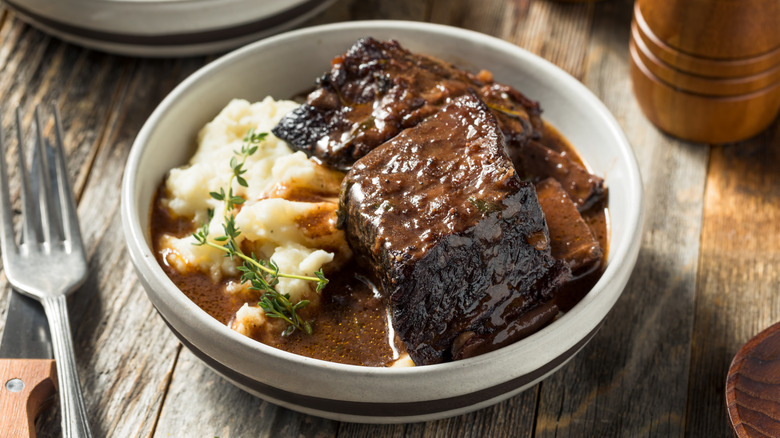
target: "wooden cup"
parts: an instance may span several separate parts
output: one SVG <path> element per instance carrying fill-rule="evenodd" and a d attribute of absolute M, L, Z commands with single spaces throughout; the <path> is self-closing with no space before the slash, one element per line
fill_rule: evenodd
<path fill-rule="evenodd" d="M 641 39 L 651 53 L 661 61 L 682 71 L 706 77 L 742 77 L 760 73 L 780 65 L 780 47 L 755 56 L 717 59 L 704 57 L 700 55 L 684 52 L 664 42 L 650 27 L 643 15 L 639 0 L 634 6 L 634 20 L 633 24 L 636 28 L 636 32 L 631 36 L 637 40 Z"/>
<path fill-rule="evenodd" d="M 740 141 L 752 137 L 766 128 L 775 118 L 780 108 L 780 83 L 758 92 L 733 96 L 711 96 L 687 92 L 663 82 L 647 68 L 632 47 L 630 69 L 635 95 L 646 117 L 661 130 L 685 140 L 705 143 L 718 144 Z"/>
<path fill-rule="evenodd" d="M 665 132 L 686 140 L 718 144 L 740 141 L 754 136 L 771 124 L 780 110 L 780 23 L 776 22 L 780 14 L 780 0 L 636 0 L 630 42 L 630 69 L 635 95 L 641 108 L 650 121 Z"/>
<path fill-rule="evenodd" d="M 737 96 L 757 92 L 775 85 L 780 81 L 780 63 L 773 67 L 755 74 L 737 76 L 715 77 L 699 75 L 676 68 L 660 59 L 650 50 L 641 37 L 636 25 L 632 23 L 632 37 L 630 42 L 631 48 L 646 67 L 651 72 L 660 80 L 684 91 L 705 95 L 716 96 Z M 710 70 L 711 74 L 718 70 Z"/>
<path fill-rule="evenodd" d="M 678 51 L 703 58 L 722 59 L 728 60 L 758 56 L 780 48 L 780 27 L 777 22 L 780 15 L 780 3 L 776 0 L 637 0 L 636 4 L 648 26 L 659 39 Z"/>

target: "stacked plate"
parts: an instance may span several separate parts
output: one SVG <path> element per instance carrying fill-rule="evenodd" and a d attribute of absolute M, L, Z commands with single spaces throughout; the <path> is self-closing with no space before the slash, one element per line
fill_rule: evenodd
<path fill-rule="evenodd" d="M 776 0 L 748 0 L 744 2 L 725 0 L 638 0 L 635 5 L 630 44 L 631 72 L 635 95 L 646 116 L 661 129 L 683 139 L 708 143 L 728 143 L 752 137 L 772 123 L 780 109 L 780 28 L 775 21 L 780 13 L 780 3 Z"/>
<path fill-rule="evenodd" d="M 140 56 L 188 56 L 225 51 L 292 27 L 319 13 L 335 0 L 57 0 L 6 0 L 6 4 L 18 13 L 20 17 L 39 29 L 73 43 L 108 52 Z"/>

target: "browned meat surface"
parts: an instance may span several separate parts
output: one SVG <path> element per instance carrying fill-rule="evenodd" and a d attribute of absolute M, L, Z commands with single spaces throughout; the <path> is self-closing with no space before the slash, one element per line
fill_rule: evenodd
<path fill-rule="evenodd" d="M 530 141 L 519 148 L 510 148 L 509 152 L 518 171 L 523 177 L 536 182 L 549 178 L 553 178 L 558 181 L 574 203 L 579 211 L 585 211 L 604 198 L 606 193 L 603 183 L 603 179 L 588 172 L 585 167 L 569 158 L 566 154 L 558 152 L 536 141 Z"/>
<path fill-rule="evenodd" d="M 483 102 L 470 94 L 456 99 L 437 113 L 378 147 L 355 163 L 343 182 L 340 213 L 350 244 L 379 278 L 385 295 L 389 298 L 395 329 L 416 365 L 429 364 L 464 357 L 502 345 L 494 339 L 496 333 L 528 334 L 527 326 L 537 329 L 551 319 L 539 316 L 533 321 L 518 322 L 527 314 L 551 300 L 557 287 L 570 277 L 569 269 L 551 256 L 547 227 L 532 184 L 519 179 L 505 150 L 503 136 L 496 119 Z"/>
<path fill-rule="evenodd" d="M 286 141 L 295 149 L 301 150 L 331 166 L 346 170 L 353 162 L 407 128 L 414 126 L 437 111 L 453 98 L 474 92 L 489 107 L 506 139 L 506 145 L 513 161 L 522 177 L 538 181 L 550 177 L 558 178 L 581 212 L 604 197 L 603 180 L 587 172 L 584 167 L 561 152 L 533 140 L 540 140 L 544 131 L 539 104 L 510 86 L 494 82 L 488 71 L 473 74 L 433 58 L 411 53 L 394 41 L 378 41 L 372 38 L 360 39 L 347 53 L 332 60 L 332 70 L 319 79 L 317 89 L 308 95 L 306 103 L 286 116 L 272 132 Z"/>
<path fill-rule="evenodd" d="M 475 75 L 438 60 L 422 55 L 412 54 L 394 41 L 378 41 L 372 38 L 365 38 L 358 41 L 347 53 L 332 60 L 332 69 L 318 81 L 318 88 L 307 97 L 306 103 L 286 116 L 273 131 L 275 135 L 287 141 L 294 148 L 316 157 L 334 167 L 345 169 L 362 156 L 407 128 L 414 126 L 436 112 L 453 98 L 472 92 L 484 100 L 494 113 L 508 141 L 518 147 L 530 138 L 540 138 L 542 123 L 538 104 L 511 87 L 493 82 L 492 74 L 484 71 Z"/>
<path fill-rule="evenodd" d="M 538 102 L 532 101 L 517 90 L 510 86 L 497 83 L 491 83 L 481 87 L 477 94 L 486 104 L 495 116 L 505 137 L 508 148 L 519 148 L 530 139 L 539 139 L 544 129 L 544 124 L 540 116 L 541 112 Z"/>
<path fill-rule="evenodd" d="M 551 241 L 551 249 L 553 257 L 566 263 L 574 274 L 590 271 L 601 262 L 602 250 L 600 245 L 566 192 L 556 180 L 549 178 L 536 184 L 536 189 L 539 202 L 546 217 Z"/>

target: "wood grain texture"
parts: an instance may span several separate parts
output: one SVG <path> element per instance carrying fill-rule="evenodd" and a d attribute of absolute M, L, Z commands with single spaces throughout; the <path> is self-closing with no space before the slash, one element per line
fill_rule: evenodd
<path fill-rule="evenodd" d="M 43 408 L 50 403 L 56 392 L 56 371 L 54 359 L 0 359 L 0 429 L 6 438 L 24 438 L 35 437 L 36 433 L 34 421 Z"/>
<path fill-rule="evenodd" d="M 143 61 L 129 66 L 132 70 L 128 77 L 133 79 L 121 84 L 116 107 L 106 112 L 106 118 L 99 126 L 106 126 L 101 142 L 95 145 L 98 149 L 79 207 L 82 231 L 88 243 L 88 252 L 92 275 L 73 300 L 72 312 L 84 316 L 74 335 L 93 379 L 86 379 L 83 385 L 94 420 L 93 429 L 102 428 L 96 435 L 111 436 L 151 436 L 169 382 L 178 349 L 178 343 L 166 328 L 140 287 L 124 246 L 119 215 L 119 197 L 105 195 L 120 192 L 122 173 L 132 142 L 143 123 L 159 101 L 179 82 L 201 65 L 202 60 L 179 61 Z"/>
<path fill-rule="evenodd" d="M 576 78 L 582 80 L 584 72 L 584 61 L 587 53 L 595 5 L 588 3 L 558 3 L 546 1 L 536 1 L 530 3 L 528 14 L 526 20 L 514 26 L 515 33 L 510 40 L 520 46 L 552 62 Z"/>
<path fill-rule="evenodd" d="M 635 21 L 637 28 L 637 35 L 645 44 L 650 52 L 661 61 L 680 71 L 711 78 L 727 78 L 744 77 L 764 72 L 778 65 L 780 61 L 780 48 L 752 57 L 743 57 L 735 59 L 720 59 L 703 57 L 693 53 L 686 53 L 670 45 L 656 34 L 645 19 L 637 1 L 634 11 Z"/>
<path fill-rule="evenodd" d="M 780 297 L 777 292 L 780 281 L 780 176 L 780 125 L 776 122 L 770 129 L 751 141 L 713 149 L 707 180 L 699 273 L 695 312 L 695 328 L 692 343 L 691 383 L 688 400 L 689 405 L 688 432 L 702 436 L 728 436 L 724 431 L 727 425 L 724 396 L 724 386 L 729 364 L 741 345 L 757 333 L 780 319 Z"/>
<path fill-rule="evenodd" d="M 627 70 L 627 47 L 632 1 L 597 3 L 584 81 L 616 116 L 634 148 L 642 173 L 646 197 L 645 227 L 638 261 L 628 285 L 598 334 L 566 368 L 543 383 L 537 425 L 537 437 L 564 437 L 681 436 L 684 432 L 689 356 L 689 343 L 693 322 L 693 308 L 705 173 L 708 156 L 708 149 L 667 138 L 654 129 L 641 114 L 631 93 Z"/>
<path fill-rule="evenodd" d="M 729 418 L 736 435 L 740 438 L 780 436 L 780 323 L 776 323 L 748 341 L 736 354 L 729 369 L 725 392 Z"/>
<path fill-rule="evenodd" d="M 780 48 L 780 29 L 777 25 L 777 18 L 780 14 L 780 3 L 774 0 L 752 0 L 748 2 L 736 2 L 728 0 L 638 0 L 637 5 L 649 26 L 657 37 L 668 45 L 684 53 L 711 59 L 734 59 L 755 57 Z"/>
<path fill-rule="evenodd" d="M 756 0 L 749 5 L 721 0 L 688 0 L 640 1 L 635 4 L 630 49 L 631 75 L 636 96 L 646 116 L 661 129 L 683 139 L 700 142 L 721 144 L 745 140 L 764 130 L 775 119 L 780 107 L 780 29 L 768 16 L 775 17 L 780 13 L 780 2 Z"/>
<path fill-rule="evenodd" d="M 747 139 L 762 131 L 774 120 L 780 109 L 780 82 L 777 78 L 778 73 L 756 76 L 721 79 L 707 79 L 695 74 L 681 73 L 677 70 L 664 64 L 644 51 L 642 39 L 634 31 L 630 47 L 630 72 L 636 97 L 646 116 L 659 128 L 682 139 L 708 143 L 723 144 Z M 780 62 L 773 70 L 780 72 Z"/>
<path fill-rule="evenodd" d="M 334 436 L 338 427 L 338 422 L 300 414 L 261 400 L 237 388 L 206 367 L 187 349 L 181 349 L 156 430 L 156 436 L 178 436 L 189 431 L 196 431 L 203 436 L 217 436 L 221 438 L 240 437 L 310 437 L 325 438 Z"/>
<path fill-rule="evenodd" d="M 23 29 L 10 34 L 27 35 L 41 50 L 33 51 L 21 47 L 10 50 L 12 62 L 5 64 L 16 72 L 14 80 L 5 92 L 12 94 L 26 85 L 35 93 L 19 91 L 19 100 L 26 113 L 36 104 L 59 99 L 62 111 L 71 178 L 80 197 L 79 214 L 91 269 L 91 274 L 85 285 L 70 298 L 69 304 L 78 364 L 93 432 L 97 436 L 151 436 L 179 346 L 166 329 L 142 291 L 125 250 L 118 211 L 122 171 L 133 139 L 145 120 L 160 100 L 179 82 L 203 63 L 203 59 L 179 61 L 140 61 L 90 52 L 52 39 L 16 21 L 13 26 Z M 51 409 L 39 424 L 39 436 L 60 436 L 58 409 Z"/>
<path fill-rule="evenodd" d="M 754 93 L 771 86 L 780 81 L 780 57 L 775 65 L 770 64 L 765 70 L 761 70 L 754 74 L 736 75 L 723 66 L 742 65 L 744 62 L 713 62 L 709 70 L 710 75 L 704 75 L 694 72 L 686 71 L 677 66 L 664 61 L 654 53 L 648 37 L 643 33 L 641 27 L 637 24 L 642 20 L 635 19 L 632 24 L 631 31 L 631 49 L 641 63 L 659 80 L 689 92 L 714 96 L 738 96 L 742 94 Z M 726 69 L 726 75 L 720 72 Z"/>
<path fill-rule="evenodd" d="M 626 290 L 595 339 L 563 369 L 535 387 L 495 406 L 441 421 L 396 425 L 367 425 L 337 422 L 299 414 L 253 397 L 214 374 L 176 341 L 146 298 L 129 261 L 121 231 L 118 196 L 123 168 L 133 139 L 152 110 L 174 86 L 213 57 L 154 60 L 114 56 L 63 43 L 24 24 L 0 5 L 0 125 L 7 134 L 13 123 L 12 108 L 21 105 L 28 123 L 35 104 L 58 100 L 64 120 L 69 172 L 79 199 L 79 212 L 92 272 L 85 285 L 69 301 L 79 369 L 95 436 L 140 437 L 199 436 L 240 437 L 431 437 L 730 436 L 723 393 L 727 367 L 741 343 L 780 318 L 780 299 L 776 292 L 780 262 L 780 128 L 776 121 L 767 133 L 747 142 L 718 149 L 674 140 L 661 133 L 644 118 L 630 88 L 628 46 L 633 0 L 574 3 L 539 0 L 366 0 L 338 0 L 327 11 L 303 25 L 363 19 L 402 19 L 449 24 L 493 35 L 537 53 L 583 81 L 612 111 L 634 147 L 645 182 L 647 210 L 639 260 Z M 60 437 L 57 403 L 38 420 L 38 437 Z M 0 328 L 5 323 L 6 299 L 0 299 Z M 12 173 L 13 203 L 18 205 L 17 184 Z M 5 294 L 6 280 L 0 274 L 0 293 Z"/>
<path fill-rule="evenodd" d="M 635 93 L 646 116 L 661 129 L 681 139 L 692 141 L 716 144 L 722 144 L 745 140 L 764 130 L 772 123 L 780 109 L 780 82 L 756 92 L 730 96 L 717 96 L 703 95 L 683 90 L 674 85 L 666 83 L 650 72 L 632 47 L 632 64 L 631 75 L 633 79 Z"/>

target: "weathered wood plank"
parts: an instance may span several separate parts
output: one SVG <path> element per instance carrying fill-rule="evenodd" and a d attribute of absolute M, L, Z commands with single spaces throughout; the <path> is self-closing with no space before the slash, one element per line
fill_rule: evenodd
<path fill-rule="evenodd" d="M 68 45 L 26 26 L 0 5 L 0 123 L 6 133 L 13 123 L 12 108 L 21 104 L 28 126 L 34 105 L 59 100 L 64 120 L 70 174 L 81 199 L 79 208 L 93 275 L 69 301 L 88 409 L 96 436 L 283 436 L 350 437 L 543 436 L 728 435 L 723 398 L 725 372 L 734 353 L 745 340 L 778 319 L 780 305 L 777 293 L 780 239 L 779 208 L 780 128 L 777 123 L 766 134 L 747 142 L 713 151 L 706 177 L 709 148 L 680 142 L 662 135 L 644 119 L 634 101 L 627 72 L 627 44 L 632 0 L 615 0 L 589 4 L 566 4 L 543 0 L 442 1 L 341 0 L 305 25 L 360 19 L 409 19 L 449 24 L 488 33 L 522 46 L 557 64 L 589 86 L 615 114 L 635 148 L 643 172 L 648 206 L 639 262 L 627 289 L 595 340 L 563 370 L 530 391 L 482 411 L 436 422 L 386 426 L 339 423 L 295 413 L 251 397 L 211 372 L 178 344 L 149 304 L 127 259 L 118 215 L 120 178 L 131 142 L 151 110 L 174 85 L 210 58 L 179 60 L 144 60 L 111 56 Z M 39 436 L 60 436 L 57 406 L 39 421 Z M 0 298 L 0 328 L 5 324 L 6 300 Z M 6 295 L 6 280 L 0 276 L 0 295 Z"/>
<path fill-rule="evenodd" d="M 337 422 L 297 413 L 264 401 L 239 389 L 210 370 L 184 347 L 180 353 L 158 424 L 155 435 L 162 437 L 190 435 L 194 433 L 200 436 L 217 436 L 221 438 L 242 437 L 311 437 L 323 438 L 335 436 L 338 426 Z"/>
<path fill-rule="evenodd" d="M 747 340 L 780 319 L 780 250 L 780 127 L 780 121 L 776 121 L 767 131 L 752 140 L 724 147 L 714 147 L 707 179 L 699 277 L 696 300 L 691 379 L 688 397 L 689 409 L 687 433 L 693 436 L 731 436 L 725 404 L 725 379 L 732 358 Z"/>
<path fill-rule="evenodd" d="M 638 262 L 629 284 L 599 333 L 565 369 L 543 383 L 536 437 L 621 436 L 682 436 L 685 428 L 686 397 L 701 218 L 708 147 L 676 141 L 661 134 L 642 115 L 634 100 L 627 72 L 627 45 L 632 2 L 628 1 L 597 3 L 584 81 L 606 104 L 616 116 L 634 147 L 642 172 L 646 197 L 645 228 Z"/>
<path fill-rule="evenodd" d="M 23 24 L 14 18 L 10 18 L 11 33 L 15 38 L 6 38 L 3 53 L 8 53 L 4 67 L 8 75 L 4 75 L 0 92 L 6 97 L 3 112 L 3 124 L 7 141 L 16 129 L 9 129 L 14 122 L 13 108 L 18 105 L 22 110 L 23 133 L 26 139 L 32 140 L 34 133 L 32 126 L 35 105 L 41 104 L 45 106 L 56 100 L 62 92 L 68 90 L 68 72 L 83 51 L 64 44 L 41 33 Z M 111 94 L 117 86 L 115 80 L 95 80 L 89 83 L 91 104 L 83 107 L 97 111 L 106 110 L 100 104 L 101 93 Z M 56 436 L 60 435 L 58 412 L 56 407 L 47 412 L 41 423 L 40 436 Z M 70 175 L 74 175 L 83 164 L 77 155 L 80 150 L 88 150 L 92 148 L 92 144 L 84 144 L 81 149 L 68 147 Z M 50 134 L 52 124 L 50 108 L 44 108 L 45 132 Z M 12 166 L 12 195 L 18 199 L 16 169 Z M 82 375 L 87 374 L 84 365 L 86 361 L 79 350 L 78 362 Z M 88 118 L 91 114 L 75 111 L 70 111 L 71 116 Z M 16 141 L 11 141 L 12 147 L 9 156 L 16 153 Z M 72 326 L 77 329 L 79 323 L 74 319 Z M 30 145 L 25 141 L 25 147 L 29 155 Z"/>
<path fill-rule="evenodd" d="M 92 243 L 89 261 L 93 267 L 95 292 L 93 298 L 74 303 L 73 310 L 89 316 L 76 331 L 76 339 L 83 339 L 82 351 L 90 352 L 90 374 L 95 380 L 85 382 L 85 390 L 91 392 L 96 408 L 95 423 L 103 428 L 103 436 L 150 436 L 160 409 L 178 349 L 178 343 L 165 326 L 142 291 L 125 249 L 119 216 L 119 200 L 117 196 L 106 199 L 106 193 L 119 193 L 122 173 L 131 144 L 140 128 L 159 101 L 177 84 L 203 63 L 198 58 L 179 61 L 151 60 L 139 62 L 120 100 L 122 105 L 110 112 L 105 124 L 107 131 L 102 138 L 80 205 L 85 234 Z"/>
<path fill-rule="evenodd" d="M 490 407 L 471 413 L 441 420 L 421 423 L 390 425 L 367 425 L 348 423 L 343 423 L 339 429 L 338 437 L 365 437 L 392 438 L 396 437 L 423 438 L 445 438 L 454 436 L 468 438 L 494 437 L 495 438 L 532 436 L 533 413 L 535 405 L 537 386 L 522 394 Z"/>
<path fill-rule="evenodd" d="M 31 88 L 28 88 L 28 82 L 43 61 L 43 57 L 51 41 L 50 37 L 31 28 L 12 16 L 11 18 L 12 24 L 6 43 L 10 49 L 3 65 L 4 74 L 0 80 L 0 89 L 5 103 L 11 108 L 17 105 L 22 104 L 31 98 Z"/>
<path fill-rule="evenodd" d="M 513 33 L 514 28 L 523 22 L 524 16 L 520 11 L 527 12 L 528 1 L 519 2 L 502 0 L 492 0 L 479 2 L 434 0 L 431 6 L 430 22 L 448 25 L 478 31 L 506 39 Z"/>
<path fill-rule="evenodd" d="M 13 21 L 10 13 L 5 5 L 0 4 L 0 65 L 5 65 L 8 53 L 13 44 L 8 42 L 9 37 L 13 28 Z"/>
<path fill-rule="evenodd" d="M 76 59 L 68 81 L 68 89 L 62 90 L 59 105 L 64 124 L 70 127 L 65 136 L 65 143 L 69 151 L 70 160 L 82 164 L 75 173 L 70 175 L 74 191 L 80 197 L 86 186 L 88 176 L 93 166 L 98 149 L 85 147 L 85 145 L 99 145 L 104 143 L 104 138 L 108 133 L 108 127 L 116 113 L 110 114 L 106 111 L 120 106 L 117 100 L 123 91 L 122 87 L 107 88 L 112 84 L 126 84 L 130 79 L 129 75 L 133 72 L 131 61 L 123 58 L 107 58 L 101 53 L 79 50 L 80 56 Z M 99 95 L 95 94 L 96 85 L 107 87 Z M 90 78 L 89 82 L 83 79 Z"/>
<path fill-rule="evenodd" d="M 35 104 L 59 99 L 63 114 L 70 172 L 78 192 L 83 188 L 79 211 L 91 272 L 86 284 L 70 298 L 69 303 L 78 364 L 91 423 L 96 436 L 149 436 L 156 420 L 178 348 L 178 343 L 168 331 L 141 290 L 125 249 L 118 211 L 122 170 L 133 139 L 153 108 L 171 88 L 201 64 L 202 60 L 138 62 L 83 50 L 46 37 L 22 24 L 22 45 L 33 44 L 38 50 L 18 49 L 20 66 L 14 66 L 15 74 L 6 91 L 17 95 L 27 115 Z M 39 422 L 39 436 L 60 436 L 59 414 L 56 403 Z M 4 115 L 4 125 L 11 122 L 8 115 Z M 26 62 L 31 55 L 36 62 Z"/>
<path fill-rule="evenodd" d="M 548 1 L 535 1 L 530 3 L 527 20 L 523 23 L 512 26 L 515 30 L 510 40 L 536 54 L 552 62 L 575 77 L 581 80 L 584 73 L 584 62 L 588 49 L 595 5 L 591 3 L 560 3 Z"/>

